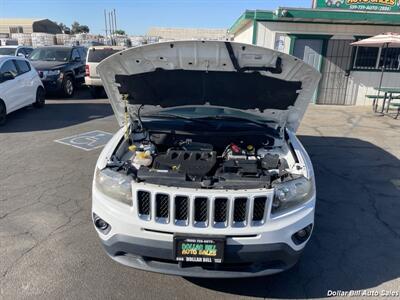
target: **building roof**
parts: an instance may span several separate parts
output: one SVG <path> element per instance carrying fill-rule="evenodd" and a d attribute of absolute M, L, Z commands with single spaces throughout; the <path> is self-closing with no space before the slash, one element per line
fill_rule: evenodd
<path fill-rule="evenodd" d="M 348 24 L 354 24 L 363 25 L 367 24 L 374 25 L 385 25 L 400 26 L 400 13 L 396 12 L 376 12 L 333 9 L 320 9 L 294 8 L 280 7 L 274 11 L 260 10 L 246 10 L 234 23 L 229 30 L 230 33 L 234 33 L 247 24 L 252 21 L 288 22 L 315 23 Z"/>
<path fill-rule="evenodd" d="M 0 18 L 0 25 L 10 25 L 27 26 L 31 25 L 35 22 L 44 20 L 46 19 L 32 19 L 14 18 Z"/>

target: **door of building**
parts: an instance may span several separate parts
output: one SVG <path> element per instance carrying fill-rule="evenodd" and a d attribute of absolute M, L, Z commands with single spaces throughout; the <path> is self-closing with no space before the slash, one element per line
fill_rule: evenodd
<path fill-rule="evenodd" d="M 346 40 L 348 39 L 338 40 L 332 39 L 328 41 L 326 55 L 324 58 L 321 72 L 322 76 L 319 87 L 319 91 L 316 103 L 321 104 L 344 105 L 352 105 L 355 101 L 355 92 L 356 86 L 350 78 L 346 76 L 346 72 L 350 67 L 352 48 L 350 44 L 354 40 Z"/>
<path fill-rule="evenodd" d="M 320 39 L 296 39 L 293 50 L 293 55 L 301 59 L 315 68 L 315 69 L 320 70 L 322 61 L 322 55 L 323 43 L 324 41 Z M 312 102 L 316 102 L 317 94 L 316 90 L 313 96 Z"/>

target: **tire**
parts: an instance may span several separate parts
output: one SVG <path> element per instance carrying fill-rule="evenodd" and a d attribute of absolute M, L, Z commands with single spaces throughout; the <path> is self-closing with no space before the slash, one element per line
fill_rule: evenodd
<path fill-rule="evenodd" d="M 75 88 L 73 80 L 71 76 L 67 76 L 64 80 L 62 84 L 62 88 L 64 96 L 68 98 L 72 97 L 75 91 Z"/>
<path fill-rule="evenodd" d="M 43 88 L 39 87 L 36 94 L 36 100 L 33 104 L 34 107 L 36 108 L 40 108 L 44 107 L 45 103 L 45 92 Z"/>
<path fill-rule="evenodd" d="M 0 100 L 0 126 L 4 125 L 6 122 L 7 118 L 7 114 L 6 107 L 3 101 Z"/>
<path fill-rule="evenodd" d="M 100 98 L 103 94 L 103 88 L 101 87 L 93 86 L 91 87 L 90 88 L 90 93 L 93 99 L 94 98 Z"/>

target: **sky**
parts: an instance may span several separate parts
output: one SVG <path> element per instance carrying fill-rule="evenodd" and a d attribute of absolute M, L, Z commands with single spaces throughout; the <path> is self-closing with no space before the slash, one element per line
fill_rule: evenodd
<path fill-rule="evenodd" d="M 104 22 L 104 9 L 116 9 L 118 29 L 122 29 L 129 34 L 145 34 L 149 27 L 155 26 L 168 27 L 223 28 L 229 28 L 240 15 L 247 9 L 257 9 L 274 10 L 278 7 L 311 7 L 311 0 L 255 0 L 251 1 L 237 0 L 150 0 L 76 0 L 0 0 L 0 18 L 46 18 L 57 22 L 61 22 L 69 26 L 75 21 L 89 26 L 91 32 L 97 34 L 104 34 L 105 27 Z"/>

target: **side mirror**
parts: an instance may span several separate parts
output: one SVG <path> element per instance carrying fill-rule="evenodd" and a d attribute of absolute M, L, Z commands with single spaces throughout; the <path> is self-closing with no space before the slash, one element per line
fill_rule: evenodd
<path fill-rule="evenodd" d="M 12 80 L 16 77 L 10 72 L 3 72 L 5 73 L 1 74 L 0 81 L 3 82 L 10 80 Z"/>

